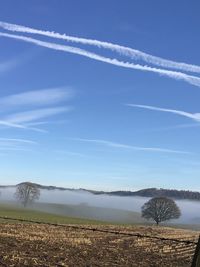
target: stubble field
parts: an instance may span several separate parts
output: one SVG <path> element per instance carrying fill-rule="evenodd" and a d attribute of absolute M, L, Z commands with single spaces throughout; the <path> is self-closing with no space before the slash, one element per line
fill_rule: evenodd
<path fill-rule="evenodd" d="M 77 266 L 91 267 L 96 266 L 136 266 L 147 267 L 159 266 L 188 267 L 190 266 L 195 247 L 193 243 L 188 244 L 175 241 L 173 239 L 180 240 L 188 240 L 196 242 L 198 238 L 198 232 L 192 231 L 167 228 L 135 226 L 131 227 L 125 226 L 93 225 L 69 225 L 57 226 L 44 224 L 26 223 L 0 223 L 0 266 L 17 266 L 21 267 L 26 266 L 68 266 L 72 267 Z M 160 240 L 153 237 L 168 238 L 173 240 Z M 141 237 L 136 235 L 148 235 L 148 237 Z"/>

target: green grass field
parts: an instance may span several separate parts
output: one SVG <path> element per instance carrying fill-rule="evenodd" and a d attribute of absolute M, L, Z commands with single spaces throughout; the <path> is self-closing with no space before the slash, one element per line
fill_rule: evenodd
<path fill-rule="evenodd" d="M 72 205 L 66 204 L 44 203 L 35 203 L 33 207 L 31 208 L 41 211 L 47 211 L 50 213 L 69 217 L 86 219 L 98 221 L 104 221 L 112 223 L 127 224 L 132 224 L 145 223 L 145 220 L 141 218 L 141 217 L 140 213 L 136 212 L 129 211 L 111 208 L 99 207 L 95 207 L 84 204 Z"/>
<path fill-rule="evenodd" d="M 30 208 L 24 208 L 19 205 L 12 203 L 7 204 L 3 203 L 0 203 L 0 217 L 28 220 L 33 221 L 37 221 L 46 223 L 69 224 L 94 225 L 128 225 L 147 225 L 151 226 L 153 222 L 148 222 L 142 219 L 139 213 L 135 212 L 131 212 L 113 209 L 91 207 L 82 205 L 65 205 L 61 204 L 39 203 Z M 160 226 L 167 226 L 173 228 L 178 228 L 196 230 L 200 231 L 200 225 L 184 224 L 178 224 L 164 223 Z M 0 223 L 4 223 L 11 222 L 16 223 L 19 221 L 14 221 L 0 218 Z M 103 217 L 108 219 L 103 220 Z M 115 218 L 119 217 L 118 220 Z M 99 217 L 100 212 L 101 216 Z M 109 217 L 107 217 L 109 213 Z"/>
<path fill-rule="evenodd" d="M 116 209 L 95 207 L 90 206 L 82 204 L 76 205 L 59 204 L 49 203 L 36 203 L 28 208 L 24 208 L 20 205 L 13 202 L 8 203 L 0 203 L 0 217 L 7 217 L 20 219 L 31 220 L 53 223 L 68 224 L 129 224 L 127 225 L 146 223 L 141 217 L 139 213 L 135 212 L 120 210 Z"/>
<path fill-rule="evenodd" d="M 19 219 L 35 221 L 38 221 L 48 223 L 69 224 L 106 224 L 105 222 L 94 220 L 76 218 L 49 213 L 42 211 L 38 211 L 26 208 L 23 208 L 16 205 L 8 204 L 0 204 L 0 217 L 5 217 Z M 0 223 L 7 222 L 8 222 L 8 220 L 0 219 Z"/>

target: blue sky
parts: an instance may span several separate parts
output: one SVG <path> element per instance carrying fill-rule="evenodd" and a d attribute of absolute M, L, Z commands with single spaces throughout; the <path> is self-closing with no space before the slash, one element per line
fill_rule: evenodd
<path fill-rule="evenodd" d="M 156 187 L 200 190 L 200 145 L 199 141 L 200 127 L 200 68 L 199 47 L 200 37 L 199 33 L 200 21 L 199 15 L 200 1 L 176 1 L 172 2 L 150 1 L 111 1 L 73 0 L 29 1 L 21 0 L 17 1 L 3 0 L 0 4 L 0 152 L 1 184 L 14 184 L 26 180 L 46 184 L 70 187 L 110 190 L 133 190 L 149 187 Z"/>

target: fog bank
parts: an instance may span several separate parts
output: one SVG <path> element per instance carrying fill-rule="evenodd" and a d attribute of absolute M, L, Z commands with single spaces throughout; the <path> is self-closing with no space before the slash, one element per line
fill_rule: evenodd
<path fill-rule="evenodd" d="M 80 204 L 84 207 L 88 206 L 93 207 L 105 208 L 109 208 L 127 211 L 141 212 L 141 208 L 143 204 L 149 200 L 149 198 L 143 197 L 135 197 L 137 196 L 129 197 L 125 197 L 102 195 L 95 195 L 91 193 L 87 192 L 83 190 L 72 191 L 66 190 L 67 191 L 55 190 L 41 190 L 41 194 L 39 202 L 47 203 L 51 203 L 73 205 L 80 205 Z M 178 220 L 174 220 L 174 224 L 175 223 L 200 224 L 200 201 L 176 200 L 177 205 L 181 208 L 182 216 Z M 13 201 L 15 200 L 14 196 L 15 188 L 7 188 L 5 189 L 0 189 L 1 193 L 0 200 L 2 202 Z M 115 215 L 115 219 L 117 218 Z"/>

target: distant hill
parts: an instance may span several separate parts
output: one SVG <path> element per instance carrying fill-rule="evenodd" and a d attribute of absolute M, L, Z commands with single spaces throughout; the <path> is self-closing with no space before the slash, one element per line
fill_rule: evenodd
<path fill-rule="evenodd" d="M 109 191 L 111 192 L 93 190 L 85 189 L 79 188 L 81 189 L 65 188 L 63 187 L 49 186 L 33 183 L 36 186 L 41 189 L 48 190 L 57 190 L 66 191 L 66 190 L 70 191 L 81 192 L 79 191 L 86 192 L 97 195 L 102 195 L 119 196 L 123 197 L 126 196 L 130 196 L 151 197 L 157 197 L 161 196 L 166 197 L 177 199 L 198 200 L 200 200 L 200 192 L 189 191 L 187 190 L 166 189 L 149 188 L 136 191 Z M 16 187 L 12 185 L 13 186 L 0 186 L 0 189 L 11 187 Z M 24 183 L 28 183 L 29 182 L 24 182 Z M 24 184 L 23 183 L 19 183 L 22 184 Z"/>
<path fill-rule="evenodd" d="M 25 184 L 29 183 L 27 184 L 32 183 L 30 184 L 34 185 L 40 189 L 51 190 L 72 190 L 74 189 L 60 187 L 52 186 L 48 186 L 35 183 L 29 182 L 23 182 L 21 183 L 16 185 L 16 186 Z"/>
<path fill-rule="evenodd" d="M 132 196 L 151 197 L 160 197 L 160 196 L 172 198 L 177 199 L 199 200 L 200 200 L 200 192 L 189 191 L 185 190 L 166 189 L 148 188 L 147 189 L 143 189 L 138 191 L 131 192 L 133 191 L 117 191 L 105 193 L 110 195 L 125 196 Z"/>

